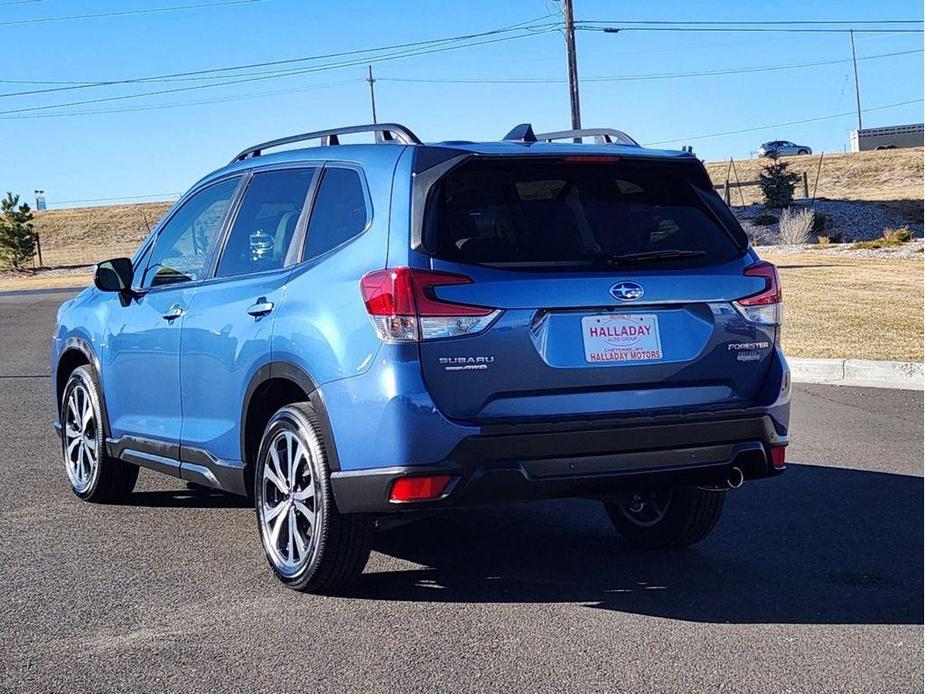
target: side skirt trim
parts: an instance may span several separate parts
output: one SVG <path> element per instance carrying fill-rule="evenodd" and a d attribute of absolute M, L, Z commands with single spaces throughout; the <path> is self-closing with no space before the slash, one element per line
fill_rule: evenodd
<path fill-rule="evenodd" d="M 219 460 L 207 451 L 198 448 L 165 443 L 160 441 L 133 436 L 125 436 L 114 439 L 109 437 L 106 442 L 109 455 L 129 463 L 198 484 L 230 493 L 243 496 L 247 496 L 243 462 Z"/>

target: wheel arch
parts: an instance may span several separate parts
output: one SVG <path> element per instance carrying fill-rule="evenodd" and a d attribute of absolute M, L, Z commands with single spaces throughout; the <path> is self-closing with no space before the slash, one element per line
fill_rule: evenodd
<path fill-rule="evenodd" d="M 337 453 L 329 418 L 321 392 L 313 379 L 301 368 L 288 362 L 271 362 L 260 368 L 251 379 L 245 392 L 240 421 L 240 437 L 241 459 L 244 464 L 247 489 L 251 487 L 253 466 L 266 424 L 279 408 L 297 402 L 310 402 L 318 415 L 322 431 L 329 468 L 334 471 L 340 469 Z"/>
<path fill-rule="evenodd" d="M 91 345 L 81 337 L 70 337 L 64 342 L 57 360 L 54 377 L 54 382 L 56 401 L 56 420 L 60 419 L 61 402 L 68 379 L 71 373 L 80 366 L 87 366 L 92 369 L 97 381 L 100 385 L 99 392 L 103 431 L 105 436 L 109 436 L 111 431 L 106 403 L 105 394 L 100 376 L 99 361 Z"/>

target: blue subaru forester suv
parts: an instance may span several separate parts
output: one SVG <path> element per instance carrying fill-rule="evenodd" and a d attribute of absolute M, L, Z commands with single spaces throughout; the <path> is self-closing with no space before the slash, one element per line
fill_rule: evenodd
<path fill-rule="evenodd" d="M 568 497 L 599 499 L 617 531 L 634 547 L 675 548 L 701 541 L 717 524 L 727 489 L 783 471 L 788 440 L 790 379 L 780 343 L 782 304 L 777 271 L 757 257 L 737 221 L 715 192 L 703 165 L 691 153 L 646 150 L 622 132 L 605 129 L 536 134 L 525 123 L 499 142 L 422 143 L 403 125 L 379 124 L 308 133 L 252 146 L 199 182 L 175 204 L 133 256 L 99 263 L 92 286 L 61 307 L 53 340 L 53 380 L 65 471 L 75 494 L 91 502 L 117 501 L 132 492 L 140 466 L 255 500 L 258 531 L 271 568 L 288 587 L 313 592 L 335 591 L 363 572 L 377 518 L 480 505 Z M 375 144 L 340 144 L 340 136 L 374 132 Z M 321 146 L 265 152 L 314 138 Z"/>

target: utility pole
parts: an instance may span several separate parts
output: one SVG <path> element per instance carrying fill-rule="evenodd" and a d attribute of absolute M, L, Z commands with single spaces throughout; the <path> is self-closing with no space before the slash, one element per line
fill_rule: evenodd
<path fill-rule="evenodd" d="M 854 71 L 854 76 L 856 96 L 858 130 L 862 130 L 862 122 L 861 105 L 859 89 L 859 82 L 857 61 L 855 49 L 854 32 L 850 30 L 850 38 Z"/>
<path fill-rule="evenodd" d="M 573 10 L 573 0 L 563 0 L 563 8 L 565 27 L 565 33 L 569 82 L 571 117 L 571 123 L 572 129 L 581 129 L 578 75 Z"/>
<path fill-rule="evenodd" d="M 368 74 L 367 81 L 369 85 L 371 102 L 372 116 L 372 123 L 377 125 L 377 118 L 374 86 L 375 80 L 373 77 L 372 66 L 368 64 Z"/>

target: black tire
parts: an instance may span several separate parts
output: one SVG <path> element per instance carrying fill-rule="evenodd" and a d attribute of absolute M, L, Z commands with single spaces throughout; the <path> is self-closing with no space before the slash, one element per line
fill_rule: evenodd
<path fill-rule="evenodd" d="M 70 375 L 64 389 L 60 405 L 59 420 L 61 424 L 61 450 L 72 491 L 79 497 L 87 501 L 101 503 L 120 501 L 131 493 L 137 481 L 138 467 L 109 456 L 105 444 L 106 434 L 101 406 L 101 388 L 94 370 L 86 364 L 76 368 Z M 85 397 L 88 416 L 77 419 L 71 405 L 73 396 L 73 405 L 82 409 Z M 75 435 L 78 428 L 82 431 L 80 436 Z M 86 476 L 82 475 L 84 470 L 89 470 Z"/>
<path fill-rule="evenodd" d="M 808 155 L 809 153 L 809 151 L 805 149 L 801 149 L 799 150 L 798 151 L 798 155 Z"/>
<path fill-rule="evenodd" d="M 309 402 L 283 406 L 268 422 L 260 445 L 254 473 L 254 496 L 259 536 L 271 569 L 284 584 L 295 590 L 314 593 L 330 593 L 342 590 L 361 574 L 368 560 L 372 542 L 372 523 L 368 517 L 354 514 L 341 514 L 337 510 L 332 491 L 325 444 L 318 416 Z M 308 452 L 303 463 L 295 454 L 294 471 L 274 468 L 271 447 L 280 460 L 280 441 L 287 445 L 294 440 Z M 308 542 L 304 549 L 293 539 L 292 524 L 287 527 L 288 543 L 280 529 L 272 527 L 274 522 L 283 523 L 283 513 L 292 515 L 295 525 L 300 543 Z M 289 488 L 288 493 L 264 475 L 276 475 L 275 469 L 283 473 L 282 483 Z M 296 507 L 301 498 L 306 511 L 312 511 L 312 521 Z M 288 502 L 289 510 L 266 516 Z M 311 487 L 312 497 L 302 497 Z M 283 543 L 288 549 L 288 556 L 284 556 Z"/>
<path fill-rule="evenodd" d="M 725 492 L 693 488 L 677 488 L 640 495 L 649 498 L 657 496 L 665 500 L 659 513 L 651 513 L 648 518 L 641 512 L 633 513 L 634 499 L 618 502 L 603 502 L 614 528 L 633 546 L 646 549 L 677 549 L 697 543 L 709 535 L 715 527 L 721 515 L 725 498 Z M 635 507 L 639 505 L 639 496 L 636 496 Z"/>

